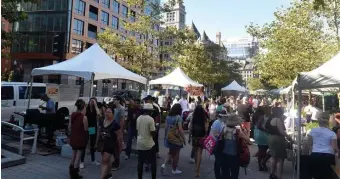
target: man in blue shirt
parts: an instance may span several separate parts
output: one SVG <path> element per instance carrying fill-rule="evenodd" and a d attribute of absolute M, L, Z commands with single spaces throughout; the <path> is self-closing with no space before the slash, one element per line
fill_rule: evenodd
<path fill-rule="evenodd" d="M 45 103 L 46 101 L 46 107 L 45 107 L 41 105 L 40 104 L 39 108 L 41 108 L 41 109 L 46 111 L 46 114 L 55 113 L 55 104 L 53 100 L 49 98 L 47 94 L 45 94 L 41 97 L 41 101 L 42 99 Z"/>
<path fill-rule="evenodd" d="M 224 107 L 222 110 L 217 112 L 218 118 L 219 119 L 215 120 L 211 127 L 210 133 L 209 135 L 211 136 L 217 141 L 223 131 L 225 126 L 225 121 L 226 123 L 228 116 L 227 111 Z M 214 169 L 215 177 L 216 179 L 220 179 L 221 177 L 221 166 L 222 168 L 221 161 L 221 157 L 216 156 L 216 154 L 215 153 L 215 158 Z"/>

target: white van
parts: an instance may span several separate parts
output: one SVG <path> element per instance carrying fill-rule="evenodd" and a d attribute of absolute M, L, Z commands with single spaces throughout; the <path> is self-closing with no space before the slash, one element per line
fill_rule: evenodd
<path fill-rule="evenodd" d="M 28 102 L 28 99 L 27 99 L 29 91 L 29 83 L 25 82 L 1 82 L 1 121 L 9 121 L 12 114 L 15 112 L 21 113 L 26 111 Z M 46 105 L 41 99 L 41 95 L 46 94 L 46 84 L 42 83 L 32 83 L 32 94 L 30 104 L 30 109 L 39 109 L 39 105 Z M 75 106 L 76 99 L 71 101 L 58 101 L 58 109 L 65 107 L 68 109 L 69 114 L 76 110 Z M 90 97 L 78 97 L 88 103 Z M 97 97 L 98 102 L 102 102 L 105 97 Z M 19 117 L 18 115 L 14 115 L 17 121 Z M 40 111 L 43 112 L 45 111 Z"/>
<path fill-rule="evenodd" d="M 26 111 L 28 102 L 29 84 L 25 82 L 1 82 L 1 121 L 9 121 L 11 116 L 14 112 L 18 112 L 18 113 Z M 32 94 L 30 104 L 30 109 L 39 109 L 39 106 L 43 104 L 46 105 L 41 99 L 41 95 L 46 94 L 46 84 L 42 83 L 32 83 Z M 68 108 L 70 114 L 74 109 L 74 105 L 75 101 L 64 101 L 59 103 L 58 108 L 64 107 Z M 16 114 L 15 117 L 19 117 Z"/>

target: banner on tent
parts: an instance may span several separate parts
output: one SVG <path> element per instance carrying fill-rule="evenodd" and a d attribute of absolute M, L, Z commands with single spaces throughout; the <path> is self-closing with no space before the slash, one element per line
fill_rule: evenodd
<path fill-rule="evenodd" d="M 47 84 L 46 87 L 46 93 L 50 99 L 51 98 L 53 101 L 58 102 L 59 100 L 59 94 L 60 96 L 59 86 L 55 84 Z"/>
<path fill-rule="evenodd" d="M 191 86 L 185 87 L 185 89 L 190 95 L 191 96 L 202 96 L 204 93 L 204 87 L 197 87 L 193 86 L 189 85 Z"/>

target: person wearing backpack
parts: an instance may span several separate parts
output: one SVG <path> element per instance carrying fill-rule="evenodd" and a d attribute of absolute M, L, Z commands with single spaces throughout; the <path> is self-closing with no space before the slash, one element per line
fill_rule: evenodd
<path fill-rule="evenodd" d="M 242 131 L 240 127 L 242 120 L 239 116 L 235 114 L 231 114 L 227 120 L 222 134 L 216 145 L 216 155 L 221 158 L 222 178 L 229 179 L 238 179 L 240 167 L 245 167 L 249 164 L 250 160 L 250 156 L 249 149 L 246 143 L 250 140 L 248 136 Z"/>
<path fill-rule="evenodd" d="M 227 110 L 223 108 L 219 111 L 217 113 L 218 118 L 214 122 L 211 127 L 211 129 L 209 135 L 213 137 L 216 143 L 217 139 L 218 140 L 222 133 L 224 129 L 225 123 L 227 121 L 228 115 Z M 216 179 L 220 179 L 221 177 L 221 159 L 218 154 L 215 154 L 214 171 L 215 177 Z"/>

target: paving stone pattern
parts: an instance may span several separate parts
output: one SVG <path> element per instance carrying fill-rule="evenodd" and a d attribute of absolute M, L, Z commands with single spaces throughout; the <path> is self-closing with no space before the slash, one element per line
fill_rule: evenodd
<path fill-rule="evenodd" d="M 6 179 L 65 179 L 69 178 L 68 173 L 68 167 L 70 159 L 61 157 L 59 153 L 54 155 L 47 156 L 33 155 L 28 155 L 27 158 L 26 164 L 4 169 L 1 172 L 1 178 Z M 171 165 L 168 166 L 164 174 L 160 174 L 159 167 L 164 160 L 165 156 L 167 150 L 163 146 L 163 141 L 161 136 L 165 136 L 162 129 L 160 136 L 160 153 L 162 158 L 158 159 L 157 178 L 162 179 L 186 179 L 193 178 L 195 165 L 188 162 L 189 156 L 190 156 L 191 146 L 185 146 L 181 151 L 179 165 L 179 169 L 183 171 L 183 174 L 175 176 L 171 175 Z M 126 161 L 124 159 L 124 153 L 121 154 L 121 168 L 113 172 L 113 177 L 119 179 L 137 179 L 137 155 L 132 155 L 130 159 Z M 242 167 L 240 170 L 240 175 L 239 179 L 265 179 L 269 178 L 267 173 L 257 171 L 257 166 L 256 159 L 252 157 L 251 163 L 247 170 L 247 176 Z M 201 166 L 201 179 L 214 179 L 213 166 L 214 160 L 214 156 L 209 156 L 207 153 L 203 152 L 203 160 Z M 100 179 L 100 166 L 95 166 L 90 164 L 90 157 L 88 154 L 85 159 L 85 169 L 81 170 L 81 173 L 84 177 L 84 179 Z M 293 179 L 292 174 L 293 172 L 291 162 L 286 162 L 284 170 L 284 179 Z M 150 173 L 148 172 L 143 174 L 145 179 L 151 179 Z M 257 147 L 254 145 L 250 147 L 252 153 L 256 152 Z M 100 154 L 96 154 L 98 161 L 100 161 Z"/>

